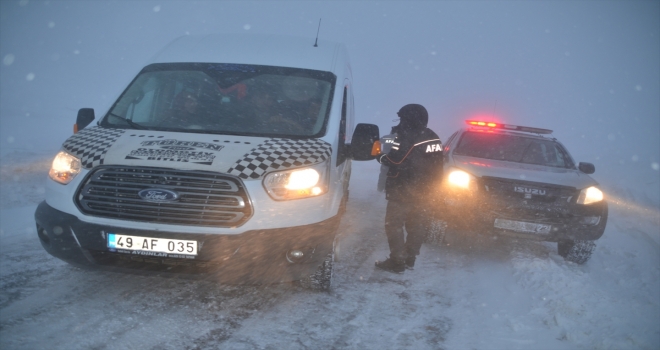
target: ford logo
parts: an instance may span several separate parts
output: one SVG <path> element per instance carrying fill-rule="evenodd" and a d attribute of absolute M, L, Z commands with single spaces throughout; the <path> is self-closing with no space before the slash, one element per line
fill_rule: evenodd
<path fill-rule="evenodd" d="M 162 202 L 173 201 L 179 198 L 179 196 L 176 192 L 165 189 L 151 188 L 149 189 L 145 189 L 138 192 L 138 196 L 143 199 L 147 201 L 154 202 Z"/>

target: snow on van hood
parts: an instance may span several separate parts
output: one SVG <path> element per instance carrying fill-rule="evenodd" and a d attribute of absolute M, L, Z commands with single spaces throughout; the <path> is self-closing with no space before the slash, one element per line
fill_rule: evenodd
<path fill-rule="evenodd" d="M 91 127 L 77 133 L 64 142 L 63 148 L 73 155 L 80 158 L 83 167 L 89 169 L 101 165 L 121 165 L 174 168 L 178 169 L 214 171 L 234 175 L 244 179 L 258 179 L 268 172 L 319 163 L 329 158 L 331 153 L 331 145 L 320 139 L 295 140 L 289 139 L 172 132 Z"/>
<path fill-rule="evenodd" d="M 511 162 L 461 156 L 453 155 L 453 165 L 477 177 L 487 176 L 551 184 L 574 187 L 578 189 L 582 189 L 597 184 L 591 177 L 577 170 Z"/>

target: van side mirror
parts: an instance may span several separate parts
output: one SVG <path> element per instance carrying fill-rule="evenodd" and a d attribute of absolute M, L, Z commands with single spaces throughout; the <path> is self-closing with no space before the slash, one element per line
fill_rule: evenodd
<path fill-rule="evenodd" d="M 371 160 L 376 158 L 377 154 L 373 154 L 372 150 L 376 147 L 379 147 L 379 130 L 378 125 L 372 124 L 359 123 L 356 126 L 352 139 L 350 150 L 352 159 L 360 161 L 365 160 Z"/>
<path fill-rule="evenodd" d="M 90 124 L 95 118 L 95 113 L 93 108 L 82 108 L 78 111 L 76 123 L 74 126 L 74 134 L 81 130 Z"/>
<path fill-rule="evenodd" d="M 595 171 L 595 166 L 591 163 L 584 162 L 580 162 L 578 166 L 578 169 L 582 172 L 586 174 L 593 174 Z"/>

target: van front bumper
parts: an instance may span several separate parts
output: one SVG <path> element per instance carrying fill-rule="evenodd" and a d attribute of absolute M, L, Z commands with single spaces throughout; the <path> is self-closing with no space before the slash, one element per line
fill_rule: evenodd
<path fill-rule="evenodd" d="M 132 229 L 102 225 L 81 221 L 76 217 L 53 208 L 44 201 L 37 208 L 35 215 L 38 235 L 42 245 L 48 253 L 73 265 L 83 268 L 108 270 L 130 273 L 152 273 L 217 279 L 224 282 L 235 283 L 268 283 L 294 281 L 313 273 L 326 257 L 333 252 L 333 244 L 339 221 L 339 216 L 315 224 L 285 228 L 254 230 L 232 235 L 210 234 L 197 234 L 182 232 L 168 232 Z M 107 233 L 124 234 L 134 236 L 188 240 L 196 240 L 199 248 L 197 256 L 184 258 L 165 256 L 141 255 L 146 253 L 138 252 L 121 253 L 108 248 Z M 303 253 L 301 258 L 296 254 L 297 259 L 292 259 L 288 253 L 295 250 Z"/>

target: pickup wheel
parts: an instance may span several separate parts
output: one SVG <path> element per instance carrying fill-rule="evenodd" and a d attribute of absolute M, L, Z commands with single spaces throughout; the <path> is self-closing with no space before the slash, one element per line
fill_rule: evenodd
<path fill-rule="evenodd" d="M 332 278 L 333 266 L 334 258 L 334 254 L 328 254 L 324 261 L 320 264 L 315 272 L 311 275 L 304 278 L 300 280 L 300 284 L 303 288 L 311 290 L 320 291 L 329 291 L 331 286 Z"/>
<path fill-rule="evenodd" d="M 442 246 L 445 236 L 447 228 L 447 222 L 440 220 L 432 219 L 429 225 L 427 233 L 426 242 L 427 243 L 438 246 Z"/>
<path fill-rule="evenodd" d="M 583 264 L 587 262 L 590 258 L 592 253 L 596 246 L 595 241 L 583 240 L 570 240 L 566 241 L 561 241 L 557 243 L 558 249 L 558 254 L 563 257 L 566 261 L 570 261 L 579 264 Z"/>

